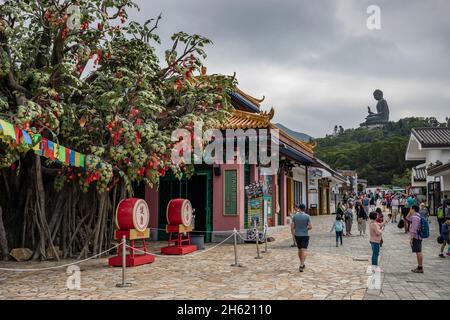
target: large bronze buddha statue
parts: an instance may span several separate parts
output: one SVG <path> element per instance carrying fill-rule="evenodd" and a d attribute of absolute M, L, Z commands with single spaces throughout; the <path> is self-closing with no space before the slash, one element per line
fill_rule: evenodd
<path fill-rule="evenodd" d="M 383 92 L 378 89 L 373 92 L 374 97 L 378 102 L 376 106 L 377 112 L 377 113 L 372 112 L 370 108 L 371 107 L 368 107 L 368 111 L 369 115 L 366 117 L 366 121 L 363 123 L 361 123 L 361 126 L 365 126 L 382 124 L 386 124 L 389 120 L 389 108 L 387 102 L 383 97 Z"/>

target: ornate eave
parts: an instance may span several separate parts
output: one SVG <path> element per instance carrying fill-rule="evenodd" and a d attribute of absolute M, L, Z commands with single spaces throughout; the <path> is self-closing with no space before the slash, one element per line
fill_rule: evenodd
<path fill-rule="evenodd" d="M 274 115 L 274 110 L 272 107 L 271 110 L 262 112 L 258 114 L 240 110 L 235 109 L 230 117 L 225 121 L 227 122 L 223 124 L 221 129 L 259 129 L 268 128 L 270 125 L 270 121 Z"/>
<path fill-rule="evenodd" d="M 258 107 L 260 107 L 260 104 L 264 101 L 265 97 L 264 95 L 261 99 L 259 99 L 255 98 L 244 92 L 240 89 L 237 86 L 235 89 L 235 93 L 236 92 L 254 104 Z"/>

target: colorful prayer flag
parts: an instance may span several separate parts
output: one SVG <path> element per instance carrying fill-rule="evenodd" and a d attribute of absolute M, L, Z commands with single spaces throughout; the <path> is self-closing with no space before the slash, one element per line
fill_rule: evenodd
<path fill-rule="evenodd" d="M 75 166 L 75 152 L 74 150 L 70 150 L 70 164 L 71 166 Z"/>
<path fill-rule="evenodd" d="M 3 131 L 3 135 L 12 137 L 14 139 L 15 137 L 14 126 L 10 123 L 6 121 L 0 119 L 0 126 L 1 126 Z"/>
<path fill-rule="evenodd" d="M 24 141 L 25 143 L 30 145 L 32 144 L 32 140 L 30 136 L 27 132 L 28 131 L 22 130 L 22 135 L 24 139 Z"/>
<path fill-rule="evenodd" d="M 76 167 L 80 167 L 80 153 L 76 152 L 75 153 L 75 165 Z"/>
<path fill-rule="evenodd" d="M 66 148 L 62 146 L 59 146 L 59 158 L 58 156 L 59 161 L 65 163 L 66 155 Z"/>

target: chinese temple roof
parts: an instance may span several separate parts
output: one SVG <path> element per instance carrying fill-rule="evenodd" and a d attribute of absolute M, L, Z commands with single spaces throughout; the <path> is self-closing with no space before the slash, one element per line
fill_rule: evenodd
<path fill-rule="evenodd" d="M 233 112 L 231 116 L 222 127 L 222 129 L 259 129 L 268 128 L 270 125 L 270 121 L 274 115 L 274 110 L 272 107 L 271 110 L 267 112 L 267 111 L 262 112 L 258 114 L 236 109 Z"/>
<path fill-rule="evenodd" d="M 254 112 L 259 113 L 260 111 L 260 106 L 261 102 L 263 102 L 265 98 L 264 95 L 262 99 L 258 99 L 253 97 L 236 87 L 232 93 L 230 94 L 232 103 L 234 108 L 240 110 Z"/>

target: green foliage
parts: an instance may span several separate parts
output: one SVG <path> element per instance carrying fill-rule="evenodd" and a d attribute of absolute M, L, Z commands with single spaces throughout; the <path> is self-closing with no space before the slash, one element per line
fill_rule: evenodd
<path fill-rule="evenodd" d="M 367 129 L 367 128 L 348 129 L 337 135 L 328 135 L 324 138 L 316 139 L 317 145 L 316 156 L 328 163 L 334 168 L 356 170 L 360 178 L 367 179 L 370 185 L 378 185 L 389 184 L 401 186 L 410 184 L 410 169 L 420 163 L 409 161 L 405 161 L 405 154 L 411 130 L 411 128 L 418 127 L 446 126 L 446 123 L 439 123 L 434 117 L 426 118 L 416 118 L 412 117 L 399 120 L 398 122 L 390 122 L 382 128 Z"/>
<path fill-rule="evenodd" d="M 60 188 L 66 180 L 78 179 L 84 191 L 94 182 L 100 192 L 107 191 L 119 180 L 124 180 L 129 189 L 134 181 L 158 184 L 159 176 L 171 169 L 176 176 L 192 173 L 192 166 L 171 163 L 170 158 L 172 129 L 181 127 L 190 128 L 194 120 L 202 122 L 205 130 L 219 126 L 227 117 L 231 109 L 229 93 L 236 83 L 233 77 L 218 75 L 206 75 L 203 60 L 207 57 L 203 47 L 212 41 L 199 35 L 192 35 L 182 32 L 174 34 L 172 48 L 166 51 L 166 66 L 162 67 L 156 56 L 154 45 L 160 43 L 159 36 L 155 34 L 161 15 L 142 24 L 132 21 L 125 23 L 128 17 L 126 9 L 137 6 L 130 0 L 92 1 L 67 0 L 63 1 L 20 1 L 6 0 L 0 9 L 0 111 L 3 118 L 32 133 L 38 133 L 76 151 L 88 154 L 87 163 L 87 172 L 74 172 L 69 168 L 62 167 L 61 175 L 67 177 L 58 179 L 56 185 Z M 0 145 L 0 154 L 3 159 L 2 166 L 8 166 L 27 151 L 12 147 L 6 142 Z M 70 5 L 77 5 L 80 13 L 79 26 L 71 27 Z M 95 68 L 86 73 L 85 66 L 93 61 Z"/>

